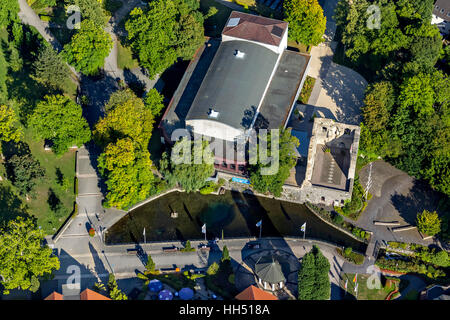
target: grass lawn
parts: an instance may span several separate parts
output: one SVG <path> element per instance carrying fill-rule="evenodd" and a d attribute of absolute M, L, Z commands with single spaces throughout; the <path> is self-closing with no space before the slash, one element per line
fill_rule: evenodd
<path fill-rule="evenodd" d="M 34 189 L 34 196 L 27 201 L 23 196 L 22 201 L 27 205 L 29 214 L 36 217 L 39 227 L 40 225 L 46 234 L 54 234 L 66 219 L 73 211 L 75 199 L 74 183 L 75 173 L 75 151 L 69 151 L 59 158 L 50 151 L 45 151 L 43 147 L 44 141 L 37 142 L 32 139 L 30 131 L 26 129 L 24 140 L 28 145 L 33 156 L 39 161 L 41 166 L 45 169 L 45 177 L 38 182 Z M 59 199 L 61 206 L 61 210 L 55 212 L 50 209 L 49 199 Z M 61 185 L 57 180 L 57 169 L 60 171 L 63 183 Z M 53 190 L 53 196 L 50 195 Z"/>
<path fill-rule="evenodd" d="M 211 37 L 218 37 L 221 33 L 224 26 L 232 10 L 228 7 L 221 4 L 213 0 L 200 0 L 200 10 L 205 14 L 207 13 L 210 7 L 215 7 L 219 10 L 216 14 L 209 18 L 205 22 L 205 35 Z"/>
<path fill-rule="evenodd" d="M 138 67 L 139 65 L 137 60 L 133 58 L 132 51 L 129 47 L 124 47 L 119 41 L 117 42 L 118 48 L 118 52 L 117 63 L 119 68 L 122 69 L 133 69 Z"/>
<path fill-rule="evenodd" d="M 372 274 L 358 274 L 357 279 L 358 286 L 357 295 L 357 300 L 385 300 L 389 293 L 397 289 L 400 281 L 399 279 L 395 280 L 387 280 L 382 277 L 380 289 L 369 289 L 366 284 L 371 283 L 367 281 Z M 350 299 L 355 297 L 355 290 L 354 292 L 355 284 L 353 281 L 355 274 L 351 273 L 343 274 L 343 279 L 341 279 L 340 284 L 341 288 L 344 288 L 346 280 L 348 280 L 347 289 L 346 299 Z"/>

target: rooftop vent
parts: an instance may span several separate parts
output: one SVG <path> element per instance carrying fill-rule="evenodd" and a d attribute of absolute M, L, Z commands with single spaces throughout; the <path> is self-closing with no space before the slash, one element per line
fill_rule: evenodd
<path fill-rule="evenodd" d="M 240 18 L 231 18 L 231 20 L 230 18 L 226 27 L 233 27 L 238 25 L 240 21 Z"/>
<path fill-rule="evenodd" d="M 219 115 L 219 112 L 214 110 L 215 109 L 210 108 L 208 114 L 209 117 L 212 118 L 217 119 Z"/>
<path fill-rule="evenodd" d="M 245 54 L 244 52 L 237 50 L 235 50 L 235 54 L 233 54 L 237 57 L 235 58 L 242 58 L 240 59 L 244 58 Z"/>

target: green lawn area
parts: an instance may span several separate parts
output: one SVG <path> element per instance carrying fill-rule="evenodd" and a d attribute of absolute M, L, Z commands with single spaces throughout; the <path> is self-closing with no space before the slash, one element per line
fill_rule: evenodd
<path fill-rule="evenodd" d="M 0 208 L 0 221 L 7 221 L 25 212 L 37 218 L 37 223 L 43 230 L 47 234 L 54 234 L 74 210 L 75 196 L 74 184 L 75 180 L 75 151 L 71 150 L 59 158 L 50 151 L 45 151 L 43 147 L 44 141 L 33 141 L 30 130 L 25 130 L 25 135 L 23 140 L 28 146 L 33 157 L 37 159 L 45 171 L 45 176 L 37 182 L 28 201 L 25 196 L 19 196 L 14 186 L 8 181 L 2 181 L 0 184 Z M 51 200 L 55 204 L 60 203 L 60 209 L 52 211 L 50 205 Z M 2 177 L 6 177 L 4 165 L 2 164 L 0 172 Z M 15 152 L 4 149 L 2 153 L 6 154 Z M 61 182 L 57 182 L 59 177 Z"/>
<path fill-rule="evenodd" d="M 75 177 L 75 159 L 76 151 L 70 150 L 59 158 L 50 151 L 45 151 L 43 147 L 44 143 L 42 140 L 38 142 L 32 139 L 30 131 L 26 131 L 25 140 L 29 145 L 31 152 L 45 170 L 45 178 L 35 188 L 36 196 L 27 203 L 30 209 L 30 213 L 36 216 L 39 224 L 47 235 L 56 232 L 69 215 L 73 212 L 75 199 L 74 181 Z M 53 190 L 56 196 L 61 202 L 63 208 L 60 212 L 56 213 L 51 210 L 48 202 L 50 189 Z M 59 168 L 63 178 L 66 182 L 61 185 L 57 183 L 57 171 Z"/>
<path fill-rule="evenodd" d="M 139 65 L 137 60 L 133 58 L 132 51 L 129 47 L 124 47 L 119 41 L 117 42 L 118 48 L 118 52 L 117 63 L 119 68 L 122 69 L 133 69 L 138 67 Z"/>
<path fill-rule="evenodd" d="M 357 279 L 358 286 L 357 295 L 357 300 L 385 300 L 389 293 L 393 291 L 398 288 L 400 281 L 399 279 L 395 280 L 387 280 L 382 277 L 380 289 L 369 289 L 366 284 L 371 283 L 367 281 L 372 274 L 358 274 Z M 353 281 L 355 274 L 351 273 L 343 274 L 343 279 L 341 279 L 340 284 L 341 288 L 345 288 L 345 283 L 348 279 L 347 289 L 347 293 L 344 299 L 350 299 L 355 298 L 355 290 L 354 292 L 355 284 Z"/>

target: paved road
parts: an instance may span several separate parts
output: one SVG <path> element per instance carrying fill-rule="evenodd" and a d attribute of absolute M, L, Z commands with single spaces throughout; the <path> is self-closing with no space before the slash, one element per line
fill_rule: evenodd
<path fill-rule="evenodd" d="M 440 196 L 435 192 L 425 183 L 421 182 L 384 161 L 380 160 L 372 163 L 372 185 L 369 192 L 373 194 L 373 198 L 369 202 L 367 207 L 355 224 L 360 227 L 373 232 L 378 239 L 382 239 L 388 241 L 399 241 L 417 243 L 428 245 L 434 242 L 431 240 L 423 240 L 416 229 L 407 231 L 397 232 L 392 232 L 392 229 L 385 226 L 374 226 L 373 220 L 384 221 L 399 221 L 401 226 L 414 225 L 417 213 L 425 209 L 435 211 L 437 208 Z M 361 185 L 366 186 L 370 168 L 367 164 L 359 173 Z"/>
<path fill-rule="evenodd" d="M 319 107 L 317 112 L 320 116 L 320 109 L 325 108 L 330 110 L 333 117 L 338 121 L 350 124 L 359 124 L 361 120 L 360 111 L 364 97 L 365 89 L 367 85 L 367 81 L 360 75 L 351 69 L 341 65 L 335 64 L 332 60 L 337 43 L 333 40 L 336 29 L 336 25 L 333 19 L 334 11 L 338 0 L 327 0 L 323 7 L 327 22 L 325 34 L 325 41 L 311 49 L 311 60 L 308 75 L 316 79 L 308 104 Z"/>

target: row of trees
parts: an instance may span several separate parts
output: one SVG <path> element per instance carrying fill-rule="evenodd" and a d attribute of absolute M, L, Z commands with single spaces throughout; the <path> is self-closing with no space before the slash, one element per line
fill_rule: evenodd
<path fill-rule="evenodd" d="M 99 156 L 98 165 L 101 174 L 105 177 L 108 190 L 106 198 L 106 205 L 124 209 L 146 198 L 158 190 L 160 182 L 153 174 L 154 167 L 150 158 L 148 147 L 152 132 L 155 116 L 153 112 L 159 113 L 161 109 L 162 98 L 156 90 L 152 89 L 147 96 L 145 102 L 134 94 L 131 89 L 114 92 L 105 108 L 107 113 L 105 117 L 99 120 L 94 129 L 94 138 L 97 144 L 103 148 L 103 153 Z"/>
<path fill-rule="evenodd" d="M 368 87 L 362 112 L 364 118 L 361 136 L 361 150 L 370 155 L 378 155 L 391 162 L 399 168 L 418 178 L 426 179 L 433 188 L 446 194 L 450 194 L 450 115 L 449 111 L 450 83 L 447 74 L 435 68 L 442 49 L 442 41 L 438 28 L 430 23 L 433 4 L 433 0 L 408 1 L 402 0 L 392 1 L 382 0 L 370 1 L 364 0 L 351 2 L 341 0 L 336 10 L 336 23 L 342 31 L 342 41 L 346 49 L 345 54 L 349 61 L 360 70 L 372 75 L 371 83 Z M 377 5 L 381 11 L 381 18 L 379 28 L 368 28 L 367 21 L 369 17 L 366 12 L 371 4 Z"/>

